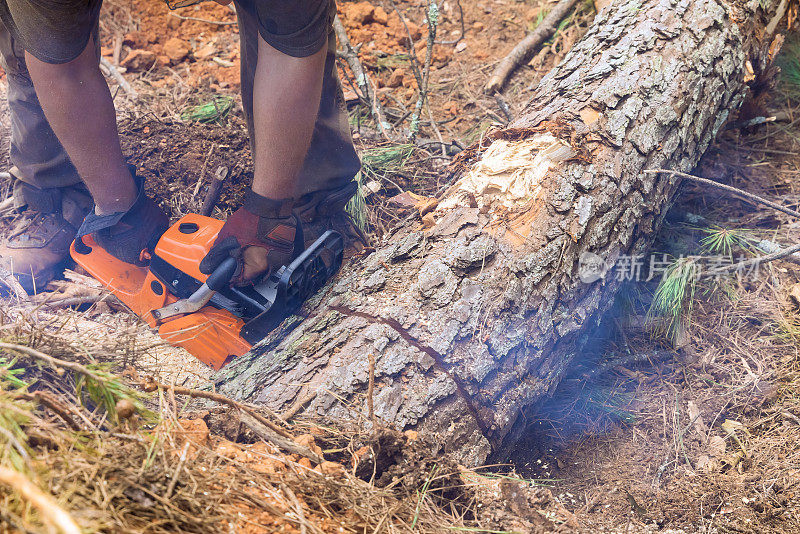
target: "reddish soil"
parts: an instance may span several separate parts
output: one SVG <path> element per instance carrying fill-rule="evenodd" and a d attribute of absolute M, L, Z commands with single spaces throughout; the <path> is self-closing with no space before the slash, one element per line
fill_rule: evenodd
<path fill-rule="evenodd" d="M 122 50 L 118 63 L 129 73 L 140 73 L 143 80 L 154 88 L 168 87 L 183 83 L 194 89 L 221 90 L 237 90 L 239 85 L 239 64 L 238 29 L 235 23 L 236 17 L 231 9 L 211 1 L 172 11 L 161 0 L 149 0 L 122 5 L 112 0 L 106 5 L 107 12 L 103 19 L 102 54 L 112 62 L 116 42 L 122 39 Z M 188 17 L 210 21 L 186 20 L 178 17 Z M 116 12 L 127 11 L 129 16 L 123 17 Z"/>

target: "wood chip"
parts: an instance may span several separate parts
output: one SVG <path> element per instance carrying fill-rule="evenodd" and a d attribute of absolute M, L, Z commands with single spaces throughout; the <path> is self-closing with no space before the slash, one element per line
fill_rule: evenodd
<path fill-rule="evenodd" d="M 211 58 L 213 62 L 214 62 L 221 66 L 226 68 L 235 66 L 234 65 L 234 63 L 216 56 L 215 56 Z"/>
<path fill-rule="evenodd" d="M 790 288 L 789 295 L 790 299 L 795 306 L 795 307 L 800 308 L 800 283 L 796 283 Z"/>

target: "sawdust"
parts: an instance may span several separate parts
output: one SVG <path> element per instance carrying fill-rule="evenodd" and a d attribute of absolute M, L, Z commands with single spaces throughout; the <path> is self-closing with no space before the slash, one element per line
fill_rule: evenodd
<path fill-rule="evenodd" d="M 100 304 L 90 305 L 82 312 L 21 304 L 17 306 L 7 306 L 2 309 L 2 321 L 14 324 L 38 325 L 52 332 L 57 332 L 64 343 L 81 346 L 86 353 L 117 362 L 122 368 L 133 366 L 144 374 L 151 374 L 166 383 L 193 386 L 205 383 L 213 371 L 183 349 L 171 346 L 137 317 L 127 312 L 113 311 Z"/>

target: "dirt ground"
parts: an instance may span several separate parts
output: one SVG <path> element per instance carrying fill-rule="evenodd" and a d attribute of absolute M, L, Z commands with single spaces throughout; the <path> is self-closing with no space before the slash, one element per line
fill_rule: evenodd
<path fill-rule="evenodd" d="M 696 289 L 692 319 L 677 347 L 662 334 L 643 326 L 656 286 L 654 282 L 631 283 L 621 295 L 614 316 L 606 319 L 595 341 L 548 403 L 527 416 L 536 422 L 525 442 L 489 471 L 517 474 L 526 486 L 543 492 L 539 510 L 557 510 L 544 530 L 591 532 L 800 532 L 800 452 L 800 390 L 798 358 L 800 343 L 800 263 L 780 260 L 764 266 L 757 275 L 735 277 Z M 140 95 L 135 100 L 111 82 L 117 105 L 124 152 L 148 180 L 148 189 L 175 218 L 198 208 L 213 171 L 226 166 L 230 173 L 215 213 L 221 217 L 236 206 L 252 175 L 247 135 L 238 101 L 230 113 L 212 124 L 181 120 L 182 111 L 222 95 L 237 99 L 239 58 L 233 10 L 210 2 L 170 12 L 161 0 L 107 0 L 101 26 L 103 56 L 116 65 Z M 368 229 L 377 236 L 397 217 L 387 198 L 404 190 L 432 196 L 443 187 L 439 172 L 453 152 L 508 122 L 495 99 L 481 90 L 495 63 L 555 4 L 541 0 L 444 0 L 431 71 L 431 111 L 422 115 L 421 145 L 407 150 L 400 164 L 388 165 L 375 156 L 399 144 L 383 140 L 358 104 L 350 73 L 343 62 L 339 66 L 358 147 L 373 169 L 380 191 L 368 197 Z M 409 33 L 421 56 L 427 31 L 422 1 L 339 2 L 339 14 L 373 81 L 391 123 L 402 140 L 418 94 L 408 47 Z M 758 194 L 796 209 L 800 201 L 800 143 L 796 102 L 777 91 L 767 99 L 768 109 L 786 112 L 790 121 L 727 131 L 709 151 L 696 173 Z M 27 307 L 27 320 L 44 321 L 51 330 L 94 339 L 102 347 L 103 332 L 119 341 L 110 352 L 135 368 L 165 381 L 200 386 L 210 374 L 187 353 L 167 347 L 133 317 L 107 306 L 95 305 L 68 312 Z M 655 253 L 699 254 L 708 228 L 727 228 L 776 243 L 791 244 L 800 240 L 800 224 L 786 215 L 686 182 L 655 248 Z M 592 22 L 593 4 L 582 3 L 543 51 L 517 73 L 503 93 L 514 115 L 526 104 L 525 91 L 558 62 Z M 502 488 L 484 496 L 494 509 L 483 517 L 528 516 L 533 500 L 522 504 Z M 296 524 L 279 524 L 257 514 L 252 506 L 234 532 L 299 531 Z M 254 457 L 248 446 L 221 442 L 228 455 L 247 465 Z M 474 532 L 514 530 L 513 522 L 500 520 Z M 322 531 L 334 532 L 336 525 L 323 515 L 311 519 Z M 283 494 L 269 502 L 291 507 L 292 499 Z M 0 149 L 6 158 L 8 135 L 0 136 Z M 8 132 L 8 114 L 3 106 L 0 121 Z"/>

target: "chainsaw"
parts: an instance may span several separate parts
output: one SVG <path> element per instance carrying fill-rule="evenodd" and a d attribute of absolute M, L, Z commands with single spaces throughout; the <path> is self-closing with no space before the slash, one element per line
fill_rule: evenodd
<path fill-rule="evenodd" d="M 160 336 L 174 346 L 183 347 L 201 361 L 218 371 L 235 357 L 242 355 L 289 316 L 298 310 L 306 299 L 318 291 L 338 270 L 343 262 L 344 238 L 336 231 L 328 230 L 288 265 L 283 266 L 255 285 L 244 287 L 231 286 L 230 282 L 237 268 L 237 260 L 232 257 L 225 260 L 209 275 L 200 272 L 199 264 L 211 248 L 224 222 L 198 214 L 188 214 L 165 231 L 151 251 L 142 251 L 142 258 L 149 261 L 147 266 L 136 266 L 116 259 L 96 244 L 90 235 L 73 242 L 70 253 L 74 261 L 105 286 L 134 313 L 159 332 Z"/>

